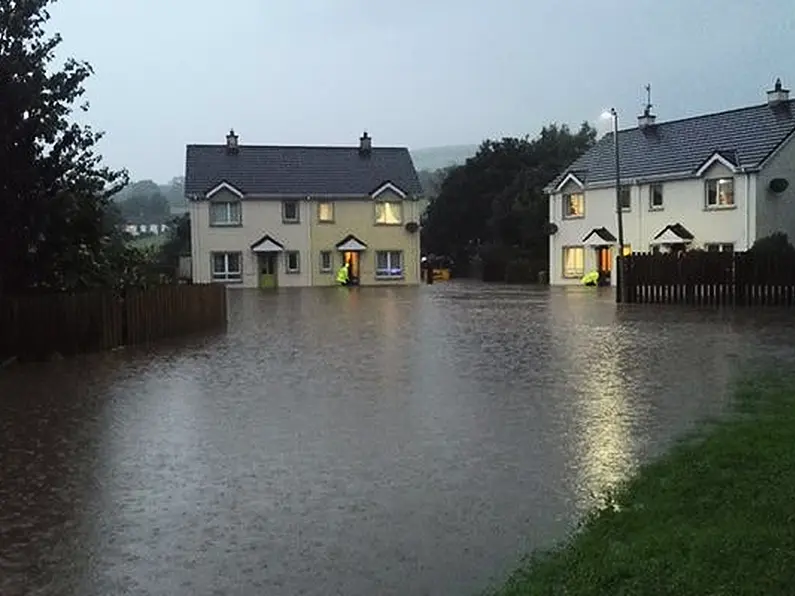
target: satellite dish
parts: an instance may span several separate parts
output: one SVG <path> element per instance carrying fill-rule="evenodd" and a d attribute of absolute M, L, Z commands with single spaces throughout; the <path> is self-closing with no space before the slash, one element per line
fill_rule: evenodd
<path fill-rule="evenodd" d="M 775 178 L 770 181 L 769 186 L 771 191 L 777 194 L 784 192 L 788 188 L 789 184 L 787 179 L 781 178 Z"/>

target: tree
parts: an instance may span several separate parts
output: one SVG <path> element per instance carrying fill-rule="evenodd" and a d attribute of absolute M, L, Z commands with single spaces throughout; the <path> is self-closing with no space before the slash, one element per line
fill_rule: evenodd
<path fill-rule="evenodd" d="M 477 153 L 463 165 L 452 169 L 441 184 L 439 195 L 430 203 L 423 231 L 423 246 L 430 252 L 450 255 L 459 263 L 466 263 L 474 254 L 483 254 L 483 247 L 504 256 L 521 252 L 534 255 L 536 261 L 546 263 L 548 259 L 548 239 L 545 228 L 548 218 L 548 199 L 543 191 L 544 186 L 595 143 L 596 130 L 584 122 L 577 133 L 572 133 L 566 125 L 558 127 L 554 124 L 544 127 L 537 138 L 504 138 L 499 141 L 488 140 L 482 143 Z"/>
<path fill-rule="evenodd" d="M 103 253 L 111 243 L 115 231 L 109 224 L 108 199 L 127 183 L 126 171 L 112 171 L 101 165 L 101 157 L 94 152 L 102 134 L 70 121 L 74 104 L 84 93 L 83 84 L 92 72 L 89 64 L 70 59 L 59 69 L 53 68 L 54 50 L 62 42 L 59 34 L 46 38 L 43 27 L 50 17 L 46 9 L 54 0 L 0 0 L 0 162 L 3 168 L 0 187 L 0 293 L 22 291 L 33 288 L 70 289 L 94 285 L 105 279 L 107 258 Z"/>

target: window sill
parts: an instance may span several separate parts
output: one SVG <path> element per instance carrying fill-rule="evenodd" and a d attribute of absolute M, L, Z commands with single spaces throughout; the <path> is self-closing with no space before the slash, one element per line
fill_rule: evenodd
<path fill-rule="evenodd" d="M 720 205 L 716 206 L 707 206 L 703 209 L 706 211 L 728 211 L 736 209 L 738 207 L 735 205 Z"/>
<path fill-rule="evenodd" d="M 334 224 L 335 222 L 335 220 L 318 220 L 318 224 L 322 225 L 325 224 Z"/>
<path fill-rule="evenodd" d="M 581 279 L 584 275 L 584 272 L 582 273 L 571 275 L 563 274 L 561 277 L 564 279 L 568 279 L 577 280 Z"/>
<path fill-rule="evenodd" d="M 299 224 L 301 223 L 300 220 L 284 219 L 282 221 L 283 224 Z"/>
<path fill-rule="evenodd" d="M 300 274 L 300 270 L 287 270 L 284 272 L 288 275 L 296 275 Z"/>
<path fill-rule="evenodd" d="M 404 275 L 400 274 L 402 275 L 396 276 L 388 276 L 376 275 L 375 278 L 376 281 L 395 281 L 404 280 Z"/>
<path fill-rule="evenodd" d="M 656 206 L 658 207 L 653 206 L 649 208 L 650 213 L 651 212 L 659 212 L 664 211 L 664 207 L 662 206 Z"/>
<path fill-rule="evenodd" d="M 215 283 L 229 285 L 242 284 L 243 281 L 241 277 L 240 279 L 227 280 L 219 279 L 213 279 L 211 283 Z"/>
<path fill-rule="evenodd" d="M 401 222 L 394 223 L 378 222 L 374 222 L 375 227 L 376 226 L 394 227 L 398 227 L 403 225 L 403 223 Z"/>
<path fill-rule="evenodd" d="M 214 228 L 238 228 L 243 226 L 242 222 L 237 222 L 239 223 L 211 223 L 210 222 L 209 227 Z"/>
<path fill-rule="evenodd" d="M 323 269 L 319 270 L 319 273 L 324 275 L 328 275 L 332 273 L 332 270 L 330 269 Z"/>
<path fill-rule="evenodd" d="M 584 215 L 580 215 L 564 216 L 561 218 L 564 220 L 571 220 L 584 219 L 585 215 L 583 214 Z"/>

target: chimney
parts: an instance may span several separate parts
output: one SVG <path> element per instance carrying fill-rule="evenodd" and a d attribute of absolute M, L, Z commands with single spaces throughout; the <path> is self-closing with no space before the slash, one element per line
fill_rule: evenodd
<path fill-rule="evenodd" d="M 638 125 L 641 130 L 651 127 L 655 124 L 656 116 L 651 113 L 652 104 L 651 99 L 651 84 L 644 86 L 647 93 L 647 101 L 643 113 L 638 118 Z"/>
<path fill-rule="evenodd" d="M 768 105 L 774 107 L 789 100 L 789 89 L 783 89 L 780 78 L 777 78 L 773 89 L 767 91 Z"/>
<path fill-rule="evenodd" d="M 238 137 L 232 128 L 229 133 L 226 137 L 226 150 L 228 154 L 233 154 L 238 152 Z"/>
<path fill-rule="evenodd" d="M 640 129 L 647 129 L 655 124 L 656 116 L 651 113 L 651 107 L 649 104 L 644 110 L 644 111 L 638 118 L 638 125 Z"/>
<path fill-rule="evenodd" d="M 372 146 L 371 143 L 372 139 L 369 137 L 367 132 L 365 131 L 360 139 L 359 150 L 359 155 L 366 156 L 370 154 Z"/>

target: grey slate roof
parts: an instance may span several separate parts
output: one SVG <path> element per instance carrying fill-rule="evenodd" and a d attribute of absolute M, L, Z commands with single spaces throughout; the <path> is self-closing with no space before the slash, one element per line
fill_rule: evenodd
<path fill-rule="evenodd" d="M 304 146 L 273 146 L 239 145 L 237 153 L 228 154 L 224 144 L 214 145 L 188 145 L 186 152 L 185 191 L 186 196 L 203 195 L 223 182 L 230 184 L 245 194 L 288 195 L 367 195 L 389 180 L 410 195 L 422 195 L 422 189 L 408 149 L 396 147 L 372 147 L 369 156 L 359 155 L 359 147 Z"/>
<path fill-rule="evenodd" d="M 738 166 L 755 168 L 795 130 L 795 99 L 774 107 L 764 104 L 667 122 L 657 122 L 651 129 L 643 130 L 637 127 L 618 131 L 621 180 L 676 174 L 693 173 L 717 151 L 726 159 Z M 611 132 L 598 141 L 596 145 L 574 162 L 544 189 L 550 193 L 571 172 L 587 185 L 610 182 L 615 178 L 615 164 L 613 136 Z"/>

